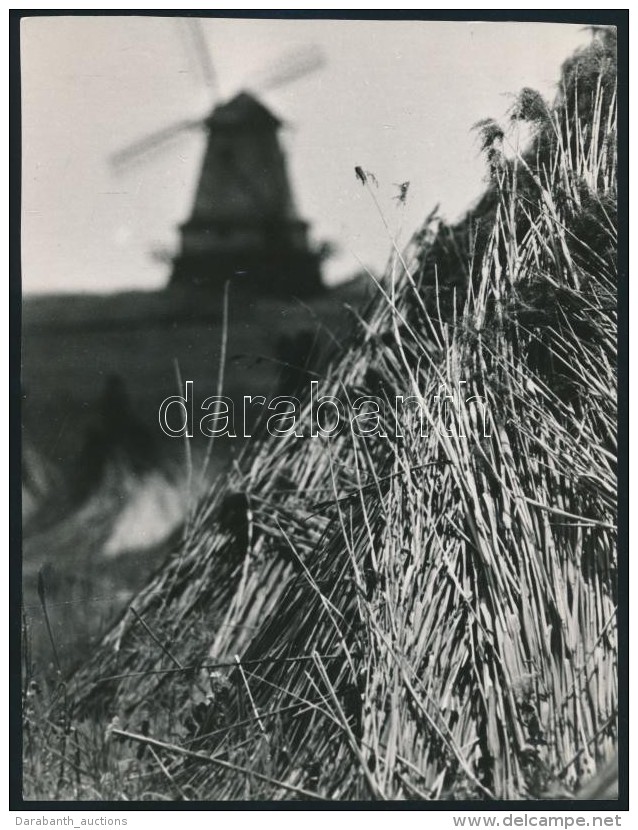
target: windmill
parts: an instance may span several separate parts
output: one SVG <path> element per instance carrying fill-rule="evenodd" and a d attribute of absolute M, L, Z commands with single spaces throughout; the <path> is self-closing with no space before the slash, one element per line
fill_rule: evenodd
<path fill-rule="evenodd" d="M 187 19 L 187 24 L 202 75 L 213 92 L 213 108 L 206 118 L 184 120 L 152 134 L 114 154 L 110 160 L 118 172 L 184 131 L 204 128 L 207 133 L 206 146 L 190 216 L 180 227 L 180 249 L 173 262 L 170 284 L 218 288 L 228 279 L 241 282 L 262 293 L 307 295 L 319 289 L 321 284 L 318 254 L 309 246 L 308 223 L 301 219 L 296 209 L 279 134 L 284 123 L 257 98 L 256 93 L 277 88 L 295 81 L 323 65 L 323 56 L 315 46 L 289 53 L 269 72 L 264 72 L 257 83 L 226 101 L 216 101 L 216 75 L 199 19 Z"/>

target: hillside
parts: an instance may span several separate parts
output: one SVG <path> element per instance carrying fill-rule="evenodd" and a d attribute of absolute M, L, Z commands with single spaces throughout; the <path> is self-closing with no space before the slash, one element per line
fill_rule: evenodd
<path fill-rule="evenodd" d="M 234 398 L 249 394 L 271 394 L 277 386 L 281 372 L 282 344 L 298 332 L 310 332 L 317 341 L 316 352 L 325 351 L 350 325 L 346 304 L 363 305 L 369 292 L 360 279 L 325 292 L 308 301 L 259 296 L 235 287 L 229 292 L 227 326 L 224 332 L 224 294 L 193 289 L 125 293 L 112 295 L 52 295 L 26 297 L 23 306 L 23 413 L 26 435 L 46 457 L 66 467 L 85 431 L 109 376 L 118 376 L 123 382 L 140 421 L 150 425 L 155 437 L 172 458 L 178 453 L 176 442 L 166 441 L 156 425 L 159 406 L 165 398 L 178 392 L 176 366 L 183 380 L 193 380 L 199 401 L 216 392 L 223 343 L 227 354 L 225 393 Z"/>
<path fill-rule="evenodd" d="M 204 461 L 212 443 L 196 430 L 187 452 L 183 441 L 165 436 L 158 423 L 159 405 L 189 380 L 193 381 L 194 411 L 199 422 L 201 402 L 220 391 L 220 366 L 224 376 L 221 391 L 235 401 L 239 417 L 244 395 L 272 397 L 308 364 L 319 364 L 341 339 L 353 316 L 347 305 L 358 308 L 366 303 L 366 284 L 358 279 L 304 301 L 262 296 L 232 288 L 228 293 L 226 315 L 223 293 L 177 289 L 109 295 L 38 296 L 25 298 L 23 310 L 23 586 L 32 660 L 39 666 L 51 660 L 51 644 L 37 591 L 39 578 L 44 582 L 57 652 L 65 671 L 77 664 L 161 563 L 182 531 L 191 491 L 219 477 L 244 450 L 243 431 L 238 423 L 235 439 L 216 439 L 210 463 Z"/>

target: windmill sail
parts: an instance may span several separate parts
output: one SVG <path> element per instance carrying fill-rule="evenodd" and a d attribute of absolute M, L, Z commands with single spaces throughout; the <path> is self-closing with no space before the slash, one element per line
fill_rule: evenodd
<path fill-rule="evenodd" d="M 203 124 L 201 120 L 184 119 L 151 134 L 129 145 L 123 149 L 111 155 L 110 163 L 117 172 L 134 161 L 143 157 L 148 153 L 162 147 L 183 132 L 202 128 Z"/>
<path fill-rule="evenodd" d="M 268 91 L 291 84 L 325 65 L 325 57 L 323 52 L 316 44 L 293 50 L 284 55 L 269 71 L 261 73 L 260 77 L 253 83 L 248 83 L 247 85 L 261 92 Z"/>

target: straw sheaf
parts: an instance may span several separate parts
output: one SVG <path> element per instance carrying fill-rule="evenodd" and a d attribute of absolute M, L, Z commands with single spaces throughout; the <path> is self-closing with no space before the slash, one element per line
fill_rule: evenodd
<path fill-rule="evenodd" d="M 518 155 L 500 172 L 502 200 L 458 316 L 438 316 L 420 283 L 418 245 L 395 257 L 352 344 L 321 382 L 321 391 L 345 402 L 360 394 L 418 396 L 429 413 L 421 436 L 416 410 L 405 410 L 401 439 L 388 413 L 384 437 L 362 438 L 346 427 L 337 438 L 264 439 L 243 471 L 215 489 L 198 508 L 185 539 L 70 685 L 78 716 L 98 710 L 127 722 L 119 738 L 143 742 L 136 720 L 150 709 L 153 737 L 182 792 L 218 799 L 314 797 L 336 799 L 528 798 L 541 795 L 555 781 L 568 793 L 614 753 L 617 732 L 616 551 L 616 428 L 615 261 L 599 251 L 576 255 L 569 224 L 580 210 L 584 185 L 599 206 L 615 193 L 615 161 L 609 143 L 594 145 L 564 111 L 548 166 L 534 170 L 527 156 Z M 451 411 L 448 431 L 438 427 L 432 402 L 443 386 L 455 390 L 464 380 L 465 398 L 479 397 L 486 406 L 462 403 Z M 541 294 L 557 303 L 543 325 L 521 314 Z M 614 110 L 594 103 L 594 115 L 614 134 Z M 527 174 L 536 196 L 517 201 L 516 178 Z M 614 248 L 614 218 L 603 210 L 600 229 Z M 559 187 L 570 195 L 567 208 L 555 199 Z M 301 424 L 309 424 L 309 403 L 302 409 Z M 586 322 L 590 337 L 574 333 Z"/>

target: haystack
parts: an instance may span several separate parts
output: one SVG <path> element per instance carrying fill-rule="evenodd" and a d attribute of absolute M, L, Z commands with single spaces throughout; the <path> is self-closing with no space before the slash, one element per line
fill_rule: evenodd
<path fill-rule="evenodd" d="M 398 396 L 415 398 L 399 426 L 390 406 L 383 408 L 382 436 L 362 437 L 346 424 L 338 437 L 309 437 L 309 402 L 302 409 L 303 438 L 265 438 L 193 512 L 181 543 L 67 689 L 76 722 L 96 717 L 120 753 L 133 759 L 128 774 L 160 779 L 176 798 L 233 799 L 507 799 L 571 793 L 614 753 L 617 733 L 616 544 L 616 430 L 615 93 L 608 34 L 598 34 L 589 50 L 565 69 L 566 90 L 553 108 L 526 92 L 513 115 L 536 134 L 531 150 L 508 149 L 508 132 L 486 121 L 480 129 L 491 172 L 491 211 L 483 216 L 482 241 L 455 286 L 436 283 L 440 232 L 425 227 L 407 251 L 395 255 L 368 314 L 359 321 L 356 335 L 321 383 L 321 392 L 351 403 L 364 394 L 392 404 Z M 442 419 L 433 402 L 464 389 Z"/>

